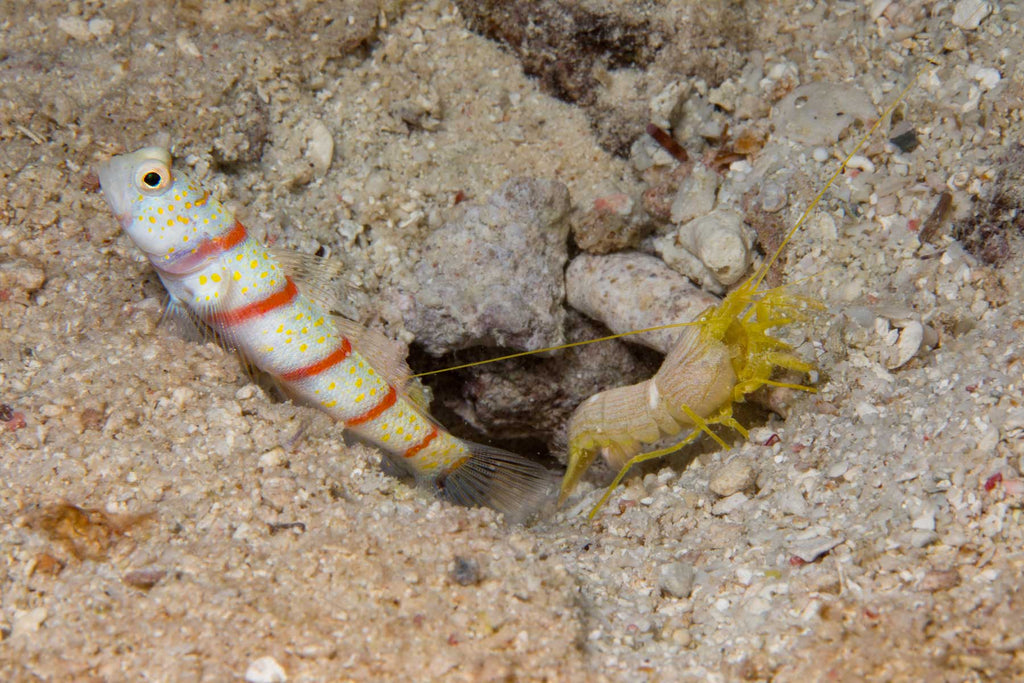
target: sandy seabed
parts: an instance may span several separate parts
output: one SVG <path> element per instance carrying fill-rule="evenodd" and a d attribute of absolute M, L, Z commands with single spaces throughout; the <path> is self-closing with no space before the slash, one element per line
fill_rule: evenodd
<path fill-rule="evenodd" d="M 969 1 L 778 3 L 738 10 L 734 4 L 580 3 L 576 18 L 597 16 L 609 36 L 579 79 L 523 75 L 538 61 L 482 35 L 451 2 L 189 3 L 12 2 L 0 12 L 0 419 L 0 678 L 7 681 L 286 680 L 1009 680 L 1024 677 L 1023 530 L 1024 433 L 1020 226 L 1024 80 L 1020 5 Z M 648 182 L 626 156 L 675 79 L 714 105 L 714 115 L 756 130 L 786 165 L 783 224 L 791 225 L 859 133 L 784 148 L 771 111 L 796 86 L 820 82 L 858 89 L 879 112 L 919 73 L 897 117 L 915 131 L 920 146 L 904 153 L 885 142 L 887 125 L 792 241 L 785 278 L 827 307 L 795 340 L 822 370 L 818 393 L 793 399 L 787 419 L 766 418 L 733 450 L 650 464 L 624 484 L 593 522 L 583 514 L 600 496 L 607 472 L 593 474 L 564 508 L 525 526 L 509 526 L 493 511 L 454 508 L 381 472 L 373 448 L 346 445 L 336 425 L 313 410 L 277 400 L 249 380 L 233 355 L 169 335 L 159 325 L 162 289 L 107 210 L 90 169 L 111 155 L 149 143 L 166 143 L 256 231 L 282 246 L 343 258 L 362 288 L 358 314 L 392 336 L 413 342 L 391 288 L 416 288 L 409 280 L 422 237 L 444 222 L 458 196 L 480 201 L 513 176 L 559 179 L 579 210 L 614 191 L 639 197 Z M 919 235 L 944 191 L 954 207 L 925 245 Z M 935 348 L 908 349 L 900 335 L 916 323 L 937 334 Z M 604 55 L 641 28 L 650 39 L 629 59 Z M 739 473 L 746 486 L 723 497 L 722 472 Z"/>

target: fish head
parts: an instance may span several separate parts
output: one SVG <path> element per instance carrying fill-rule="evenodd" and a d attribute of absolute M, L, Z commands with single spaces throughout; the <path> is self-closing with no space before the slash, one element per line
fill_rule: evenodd
<path fill-rule="evenodd" d="M 104 196 L 125 232 L 137 247 L 146 254 L 155 265 L 177 261 L 194 251 L 208 236 L 203 226 L 209 223 L 210 213 L 217 211 L 199 185 L 183 172 L 173 170 L 169 151 L 159 147 L 146 147 L 131 153 L 114 157 L 99 167 L 97 171 Z"/>

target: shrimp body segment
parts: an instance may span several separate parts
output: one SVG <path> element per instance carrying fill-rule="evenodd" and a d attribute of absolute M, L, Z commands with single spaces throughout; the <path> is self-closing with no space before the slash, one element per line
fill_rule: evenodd
<path fill-rule="evenodd" d="M 655 376 L 643 382 L 598 393 L 580 405 L 569 422 L 569 464 L 561 486 L 560 502 L 564 501 L 599 452 L 620 472 L 591 514 L 595 514 L 632 465 L 668 454 L 706 433 L 727 449 L 728 445 L 710 429 L 710 425 L 726 425 L 747 438 L 747 430 L 732 416 L 733 403 L 743 402 L 746 396 L 766 384 L 813 391 L 811 387 L 772 381 L 771 376 L 778 367 L 808 374 L 815 367 L 796 356 L 788 344 L 768 334 L 769 330 L 803 319 L 805 308 L 820 308 L 820 303 L 788 293 L 784 286 L 757 293 L 758 278 L 753 277 L 732 292 L 718 305 L 706 310 L 691 326 L 686 326 Z M 642 444 L 650 444 L 675 435 L 690 427 L 690 433 L 667 448 L 641 453 Z"/>

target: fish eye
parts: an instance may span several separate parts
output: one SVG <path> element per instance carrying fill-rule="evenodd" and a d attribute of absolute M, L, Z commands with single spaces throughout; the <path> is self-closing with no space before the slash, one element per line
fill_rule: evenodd
<path fill-rule="evenodd" d="M 138 171 L 136 175 L 136 181 L 140 189 L 148 193 L 157 192 L 166 189 L 171 183 L 171 176 L 170 169 L 166 166 L 157 162 L 150 161 L 144 164 Z"/>

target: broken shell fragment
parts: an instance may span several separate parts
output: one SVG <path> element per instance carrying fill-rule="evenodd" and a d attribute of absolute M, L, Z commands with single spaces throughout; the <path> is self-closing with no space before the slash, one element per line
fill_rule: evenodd
<path fill-rule="evenodd" d="M 670 267 L 690 276 L 691 265 L 683 254 L 678 253 L 680 249 L 697 257 L 711 274 L 716 282 L 711 284 L 728 286 L 737 282 L 745 275 L 751 263 L 753 238 L 752 232 L 743 222 L 741 214 L 727 209 L 718 209 L 682 225 L 675 231 L 653 241 L 655 250 Z"/>

